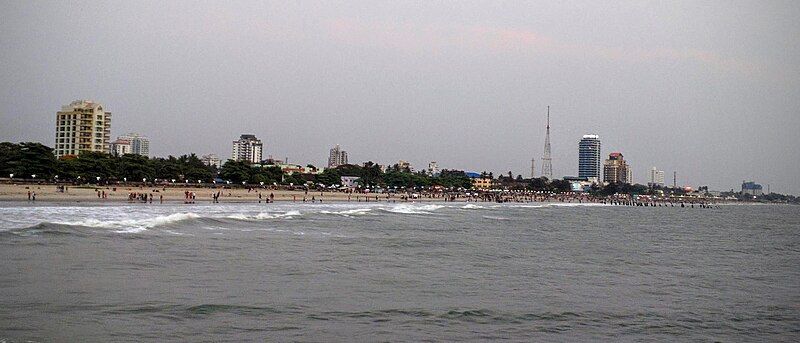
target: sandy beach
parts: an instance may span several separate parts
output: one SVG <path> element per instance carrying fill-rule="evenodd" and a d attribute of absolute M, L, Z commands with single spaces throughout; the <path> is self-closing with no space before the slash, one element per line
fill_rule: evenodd
<path fill-rule="evenodd" d="M 88 185 L 76 186 L 66 185 L 66 192 L 60 192 L 58 186 L 51 184 L 0 184 L 0 201 L 28 201 L 28 192 L 35 193 L 35 201 L 54 202 L 128 202 L 131 193 L 152 195 L 153 203 L 167 202 L 172 203 L 186 201 L 186 191 L 194 193 L 196 203 L 212 202 L 212 194 L 220 192 L 219 202 L 259 202 L 259 194 L 263 203 L 272 195 L 275 202 L 295 201 L 301 203 L 304 199 L 308 202 L 314 201 L 361 202 L 367 201 L 398 202 L 403 201 L 400 194 L 365 194 L 355 193 L 310 191 L 254 188 L 250 190 L 246 188 L 223 188 L 171 186 L 164 187 L 120 186 L 98 186 Z M 445 201 L 440 197 L 422 197 L 413 201 Z"/>

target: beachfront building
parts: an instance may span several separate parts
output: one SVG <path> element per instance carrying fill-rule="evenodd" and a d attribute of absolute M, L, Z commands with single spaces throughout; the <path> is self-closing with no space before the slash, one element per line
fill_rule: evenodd
<path fill-rule="evenodd" d="M 201 161 L 204 165 L 209 166 L 213 166 L 219 169 L 222 165 L 221 163 L 221 159 L 215 154 L 207 154 L 209 155 L 204 155 L 201 157 Z"/>
<path fill-rule="evenodd" d="M 246 161 L 252 163 L 260 163 L 262 158 L 263 144 L 261 140 L 257 139 L 255 135 L 251 134 L 242 134 L 239 140 L 233 141 L 232 158 L 235 161 Z"/>
<path fill-rule="evenodd" d="M 348 164 L 348 156 L 346 151 L 342 150 L 338 144 L 329 151 L 328 168 L 335 168 L 339 166 Z"/>
<path fill-rule="evenodd" d="M 126 140 L 119 138 L 111 143 L 111 153 L 115 156 L 120 156 L 132 153 L 132 148 L 130 140 Z"/>
<path fill-rule="evenodd" d="M 659 170 L 658 171 L 656 167 L 652 167 L 650 171 L 649 176 L 648 186 L 653 187 L 663 187 L 665 186 L 664 171 Z"/>
<path fill-rule="evenodd" d="M 67 105 L 63 105 L 61 111 L 56 112 L 56 135 L 54 147 L 54 153 L 56 157 L 75 155 L 85 152 L 97 152 L 110 153 L 110 135 L 111 113 L 103 110 L 103 106 L 90 100 L 76 100 Z"/>
<path fill-rule="evenodd" d="M 763 194 L 763 188 L 761 185 L 756 183 L 752 181 L 748 182 L 743 181 L 741 188 L 741 193 L 747 195 L 758 196 Z"/>
<path fill-rule="evenodd" d="M 135 133 L 130 133 L 123 136 L 119 136 L 115 141 L 111 143 L 111 153 L 116 156 L 120 156 L 128 154 L 136 154 L 149 157 L 149 140 L 148 138 Z"/>
<path fill-rule="evenodd" d="M 494 188 L 496 184 L 496 180 L 492 178 L 488 177 L 478 177 L 476 178 L 472 178 L 472 185 L 474 189 L 481 189 L 485 190 Z"/>
<path fill-rule="evenodd" d="M 579 160 L 578 177 L 585 178 L 595 182 L 600 179 L 601 168 L 600 170 L 601 143 L 598 135 L 584 135 L 579 143 Z"/>
<path fill-rule="evenodd" d="M 341 176 L 340 178 L 342 186 L 345 187 L 350 188 L 354 188 L 358 186 L 358 184 L 356 181 L 360 178 L 356 176 Z"/>
<path fill-rule="evenodd" d="M 436 161 L 431 161 L 428 166 L 428 168 L 427 173 L 431 176 L 437 176 L 440 174 L 440 170 Z"/>
<path fill-rule="evenodd" d="M 116 139 L 120 140 L 124 140 L 130 142 L 131 149 L 130 153 L 137 154 L 142 156 L 149 157 L 149 139 L 145 136 L 143 136 L 137 133 L 129 133 L 122 136 L 120 136 Z"/>
<path fill-rule="evenodd" d="M 397 164 L 396 163 L 397 169 L 397 170 L 402 171 L 412 172 L 414 171 L 412 166 L 410 163 L 410 162 L 403 160 L 399 160 Z"/>
<path fill-rule="evenodd" d="M 631 183 L 630 176 L 630 169 L 622 154 L 618 152 L 610 153 L 608 158 L 604 163 L 604 177 L 603 181 L 609 183 Z"/>

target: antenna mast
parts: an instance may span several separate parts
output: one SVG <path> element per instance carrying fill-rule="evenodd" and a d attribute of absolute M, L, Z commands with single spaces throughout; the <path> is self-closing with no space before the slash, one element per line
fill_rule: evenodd
<path fill-rule="evenodd" d="M 544 154 L 542 158 L 542 176 L 552 180 L 552 160 L 551 156 L 550 133 L 550 124 L 549 122 L 550 118 L 550 114 L 549 112 L 550 106 L 547 106 L 547 117 L 546 136 L 544 150 Z"/>

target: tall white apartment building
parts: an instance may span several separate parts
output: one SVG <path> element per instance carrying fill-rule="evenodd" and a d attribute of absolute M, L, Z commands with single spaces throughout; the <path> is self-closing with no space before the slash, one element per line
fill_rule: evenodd
<path fill-rule="evenodd" d="M 76 100 L 67 105 L 63 105 L 61 111 L 56 112 L 56 135 L 54 147 L 54 152 L 56 157 L 79 154 L 85 151 L 110 153 L 110 136 L 111 112 L 104 111 L 102 105 L 89 100 Z"/>
<path fill-rule="evenodd" d="M 246 161 L 252 163 L 260 163 L 262 159 L 263 148 L 263 144 L 261 140 L 257 139 L 255 135 L 251 134 L 242 134 L 239 140 L 233 141 L 232 158 L 235 161 Z"/>
<path fill-rule="evenodd" d="M 664 187 L 665 185 L 664 175 L 664 171 L 657 170 L 657 168 L 656 167 L 652 167 L 650 171 L 648 185 L 652 187 L 657 186 Z"/>

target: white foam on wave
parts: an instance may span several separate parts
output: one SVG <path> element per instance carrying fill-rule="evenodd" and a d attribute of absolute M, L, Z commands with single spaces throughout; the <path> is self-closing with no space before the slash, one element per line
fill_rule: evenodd
<path fill-rule="evenodd" d="M 394 213 L 407 214 L 431 214 L 431 212 L 446 206 L 430 204 L 424 205 L 404 204 L 400 204 L 389 208 L 385 208 L 386 211 Z"/>
<path fill-rule="evenodd" d="M 469 203 L 467 204 L 460 208 L 465 209 L 485 209 L 486 207 L 474 204 Z"/>
<path fill-rule="evenodd" d="M 101 228 L 120 229 L 114 232 L 125 233 L 135 233 L 143 231 L 153 227 L 200 217 L 194 213 L 175 213 L 164 216 L 158 216 L 151 218 L 134 219 L 112 220 L 100 220 L 93 218 L 89 218 L 81 221 L 69 222 L 55 222 L 55 224 Z"/>
<path fill-rule="evenodd" d="M 323 210 L 318 213 L 324 214 L 328 214 L 339 215 L 346 217 L 349 217 L 359 215 L 364 215 L 368 214 L 373 210 L 370 208 L 358 208 L 354 209 L 338 211 L 331 211 Z"/>

